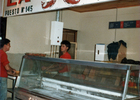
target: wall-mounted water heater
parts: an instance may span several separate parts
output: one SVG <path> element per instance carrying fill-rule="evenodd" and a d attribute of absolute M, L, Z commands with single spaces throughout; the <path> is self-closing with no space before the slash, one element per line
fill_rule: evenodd
<path fill-rule="evenodd" d="M 61 41 L 62 41 L 63 31 L 63 22 L 53 21 L 51 23 L 51 38 L 50 36 L 51 41 L 51 45 L 60 45 Z"/>

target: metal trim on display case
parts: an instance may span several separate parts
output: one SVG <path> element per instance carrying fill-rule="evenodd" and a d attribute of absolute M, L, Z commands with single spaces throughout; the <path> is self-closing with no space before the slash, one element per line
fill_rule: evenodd
<path fill-rule="evenodd" d="M 22 58 L 21 66 L 20 64 L 20 72 L 18 77 L 17 78 L 15 86 L 17 88 L 19 86 L 20 78 L 21 74 L 22 76 L 22 71 L 21 70 L 23 70 L 24 62 L 25 62 L 24 55 Z"/>
<path fill-rule="evenodd" d="M 16 94 L 16 98 L 20 100 L 27 100 L 27 99 L 24 99 L 24 97 L 25 97 L 29 99 L 28 100 L 59 100 L 51 97 L 47 97 L 49 96 L 43 95 L 32 91 L 26 90 L 28 89 L 20 88 L 19 86 L 18 90 L 16 87 L 15 91 L 21 91 Z M 23 99 L 21 99 L 21 98 L 22 98 Z"/>
<path fill-rule="evenodd" d="M 127 70 L 126 78 L 125 83 L 124 89 L 122 97 L 122 100 L 124 100 L 126 98 L 127 88 L 128 90 L 128 85 L 130 74 L 131 71 L 129 70 L 131 69 Z"/>
<path fill-rule="evenodd" d="M 55 58 L 44 57 L 40 57 L 28 56 L 25 55 L 23 58 L 28 58 L 28 59 L 32 58 L 30 59 L 41 60 L 53 62 L 65 63 L 70 64 L 76 64 L 81 65 L 94 66 L 100 68 L 105 68 L 116 69 L 127 70 L 131 68 L 131 70 L 133 70 L 132 66 L 135 68 L 133 69 L 138 69 L 138 67 L 134 65 L 130 64 L 125 64 L 113 63 L 101 62 L 89 61 L 75 60 L 69 59 L 71 60 L 67 59 Z"/>
<path fill-rule="evenodd" d="M 138 88 L 139 98 L 140 96 L 140 67 L 139 70 L 139 75 L 138 84 Z"/>
<path fill-rule="evenodd" d="M 80 95 L 81 93 L 82 94 L 86 96 L 95 98 L 96 97 L 97 99 L 97 96 L 94 95 L 94 96 L 90 94 L 87 93 L 92 92 L 96 92 L 105 94 L 114 96 L 119 97 L 123 96 L 122 95 L 122 93 L 114 92 L 102 89 L 95 88 L 86 86 L 79 85 L 72 83 L 65 82 L 57 80 L 46 78 L 41 79 L 45 82 L 46 82 L 47 87 L 49 83 L 50 84 L 52 84 L 49 86 L 53 88 L 53 86 L 50 86 L 55 83 L 57 90 L 61 90 L 69 92 L 67 91 L 71 91 L 71 93 L 75 93 Z M 70 90 L 63 88 L 62 89 L 60 85 L 65 85 L 63 86 L 71 87 L 77 89 L 77 91 Z M 126 97 L 127 95 L 127 98 L 133 98 L 136 96 L 128 95 L 125 94 Z M 79 88 L 80 89 L 84 91 L 84 90 L 87 92 L 84 92 L 80 93 L 80 92 Z M 106 100 L 104 99 L 106 98 L 102 99 L 102 100 Z M 125 91 L 127 91 L 126 88 Z M 124 100 L 123 98 L 122 100 Z"/>

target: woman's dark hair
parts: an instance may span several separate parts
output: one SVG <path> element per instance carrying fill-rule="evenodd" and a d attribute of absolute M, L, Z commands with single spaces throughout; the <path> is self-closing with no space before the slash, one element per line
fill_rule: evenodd
<path fill-rule="evenodd" d="M 65 44 L 66 46 L 67 48 L 68 46 L 68 50 L 67 51 L 70 49 L 71 45 L 69 41 L 65 40 L 64 39 L 61 43 L 61 44 Z"/>
<path fill-rule="evenodd" d="M 9 43 L 10 41 L 10 40 L 6 38 L 1 40 L 0 41 L 0 49 L 4 47 L 3 46 Z"/>

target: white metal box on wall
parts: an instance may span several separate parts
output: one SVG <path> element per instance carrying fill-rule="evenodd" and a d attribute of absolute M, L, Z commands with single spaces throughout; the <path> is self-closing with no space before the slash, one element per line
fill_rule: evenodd
<path fill-rule="evenodd" d="M 96 44 L 95 47 L 96 48 L 95 53 L 95 61 L 108 61 L 107 50 L 106 49 L 106 45 L 104 44 Z"/>
<path fill-rule="evenodd" d="M 60 45 L 61 41 L 62 41 L 63 31 L 63 22 L 53 21 L 51 23 L 51 45 Z"/>

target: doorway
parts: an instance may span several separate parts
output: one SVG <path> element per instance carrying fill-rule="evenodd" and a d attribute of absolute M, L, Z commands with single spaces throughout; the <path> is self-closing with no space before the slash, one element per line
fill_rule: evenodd
<path fill-rule="evenodd" d="M 71 43 L 71 47 L 69 51 L 68 51 L 71 56 L 72 59 L 76 59 L 77 43 L 77 30 L 68 29 L 64 28 L 63 31 L 63 36 L 62 40 L 67 40 Z M 62 54 L 60 48 L 59 49 L 59 58 Z"/>

